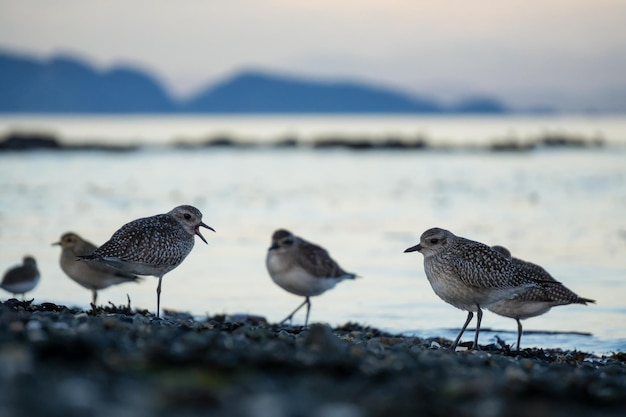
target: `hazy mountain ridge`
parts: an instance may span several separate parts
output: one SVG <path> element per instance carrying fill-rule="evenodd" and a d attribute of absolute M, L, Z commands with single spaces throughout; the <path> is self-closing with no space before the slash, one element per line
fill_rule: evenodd
<path fill-rule="evenodd" d="M 431 98 L 407 94 L 389 89 L 363 83 L 318 81 L 257 71 L 245 71 L 210 86 L 189 99 L 182 101 L 174 100 L 160 83 L 147 72 L 131 68 L 117 67 L 107 71 L 101 71 L 78 59 L 65 56 L 58 56 L 46 61 L 0 52 L 0 112 L 13 113 L 236 113 L 425 113 L 505 113 L 509 109 L 499 100 L 488 96 L 471 98 L 451 106 L 446 106 Z"/>
<path fill-rule="evenodd" d="M 175 110 L 175 105 L 160 84 L 148 75 L 133 69 L 120 67 L 104 72 L 99 72 L 92 67 L 76 59 L 65 57 L 56 57 L 48 61 L 40 61 L 0 53 L 0 111 L 9 112 L 41 112 L 64 113 L 68 112 L 91 113 L 167 112 Z"/>

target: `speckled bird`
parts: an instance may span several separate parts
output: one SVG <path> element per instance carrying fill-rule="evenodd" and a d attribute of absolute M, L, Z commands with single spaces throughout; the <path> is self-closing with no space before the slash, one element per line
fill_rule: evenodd
<path fill-rule="evenodd" d="M 562 305 L 595 303 L 595 300 L 580 297 L 551 276 L 545 269 L 536 264 L 512 257 L 509 250 L 501 246 L 495 246 L 491 248 L 510 259 L 514 267 L 523 271 L 525 275 L 537 282 L 541 287 L 531 288 L 507 300 L 501 300 L 488 307 L 490 311 L 499 315 L 515 319 L 518 327 L 517 348 L 519 350 L 523 330 L 521 320 L 541 315 L 547 312 L 553 307 Z"/>
<path fill-rule="evenodd" d="M 304 301 L 280 323 L 293 319 L 294 314 L 305 305 L 307 306 L 306 318 L 304 327 L 308 326 L 309 313 L 311 305 L 309 297 L 319 295 L 332 288 L 338 283 L 346 279 L 354 279 L 357 275 L 345 271 L 333 260 L 325 249 L 294 235 L 287 230 L 279 229 L 272 234 L 272 242 L 266 257 L 266 267 L 273 281 L 283 289 L 293 294 L 306 297 Z"/>
<path fill-rule="evenodd" d="M 114 233 L 111 238 L 90 255 L 78 257 L 79 259 L 102 262 L 126 273 L 141 275 L 150 275 L 158 278 L 157 295 L 157 319 L 160 314 L 160 299 L 162 278 L 167 273 L 180 265 L 191 251 L 194 245 L 194 236 L 198 235 L 204 242 L 209 244 L 199 231 L 200 226 L 216 232 L 213 228 L 202 222 L 202 213 L 195 207 L 188 205 L 180 205 L 167 213 L 139 219 L 127 223 Z"/>
<path fill-rule="evenodd" d="M 25 256 L 23 259 L 23 263 L 10 269 L 6 272 L 0 285 L 0 287 L 16 296 L 16 295 L 21 294 L 23 299 L 25 294 L 35 288 L 40 279 L 40 274 L 35 259 L 31 256 Z"/>
<path fill-rule="evenodd" d="M 138 282 L 141 278 L 133 274 L 121 271 L 101 262 L 80 262 L 77 257 L 91 255 L 98 247 L 76 234 L 71 232 L 67 232 L 61 236 L 60 241 L 52 244 L 61 246 L 61 254 L 59 260 L 60 267 L 68 277 L 83 287 L 92 291 L 92 305 L 96 305 L 99 290 L 102 290 L 111 286 L 129 282 Z"/>
<path fill-rule="evenodd" d="M 432 228 L 421 234 L 420 243 L 405 250 L 404 253 L 417 251 L 423 254 L 425 273 L 435 293 L 444 301 L 462 310 L 468 311 L 467 319 L 450 349 L 455 350 L 465 330 L 476 312 L 477 320 L 473 349 L 478 349 L 478 339 L 482 317 L 482 309 L 490 306 L 499 301 L 511 298 L 530 288 L 538 285 L 514 268 L 510 260 L 487 245 L 458 236 L 447 230 L 439 228 Z"/>

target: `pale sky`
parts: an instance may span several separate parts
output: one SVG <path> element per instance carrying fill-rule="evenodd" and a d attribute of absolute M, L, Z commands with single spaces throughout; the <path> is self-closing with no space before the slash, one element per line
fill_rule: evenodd
<path fill-rule="evenodd" d="M 372 0 L 350 1 L 324 0 L 219 0 L 0 0 L 0 49 L 43 57 L 63 53 L 81 57 L 104 69 L 121 64 L 128 64 L 151 71 L 173 93 L 184 96 L 242 69 L 256 68 L 316 78 L 370 81 L 414 93 L 423 93 L 444 100 L 453 100 L 476 93 L 492 94 L 517 107 L 547 105 L 569 109 L 620 108 L 626 112 L 626 0 L 546 0 L 539 2 L 524 0 L 437 0 Z"/>

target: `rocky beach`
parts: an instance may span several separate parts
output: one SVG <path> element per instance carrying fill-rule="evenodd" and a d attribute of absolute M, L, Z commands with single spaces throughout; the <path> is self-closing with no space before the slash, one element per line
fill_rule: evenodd
<path fill-rule="evenodd" d="M 481 346 L 480 351 L 469 351 L 464 344 L 456 353 L 445 348 L 451 341 L 390 334 L 352 322 L 335 328 L 313 323 L 309 329 L 268 323 L 262 316 L 216 316 L 199 319 L 185 313 L 166 312 L 160 321 L 149 313 L 126 306 L 103 306 L 87 311 L 48 303 L 38 304 L 10 299 L 0 305 L 0 415 L 23 416 L 197 416 L 309 416 L 346 417 L 403 415 L 510 416 L 620 416 L 626 414 L 626 355 L 623 351 L 602 357 L 577 351 L 530 349 L 514 352 L 505 344 Z"/>

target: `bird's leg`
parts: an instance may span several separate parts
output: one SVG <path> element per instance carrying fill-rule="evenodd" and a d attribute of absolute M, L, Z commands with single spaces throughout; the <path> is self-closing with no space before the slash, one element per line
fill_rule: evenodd
<path fill-rule="evenodd" d="M 522 331 L 522 326 L 521 322 L 519 318 L 516 318 L 517 323 L 518 327 L 518 331 L 517 346 L 517 350 L 519 353 L 520 349 L 520 346 L 521 338 L 523 330 Z"/>
<path fill-rule="evenodd" d="M 310 298 L 307 296 L 305 300 L 307 307 L 305 323 L 304 328 L 306 328 L 308 327 L 308 323 L 310 308 L 311 307 Z"/>
<path fill-rule="evenodd" d="M 159 276 L 158 279 L 159 279 L 157 288 L 156 293 L 157 291 L 157 313 L 156 317 L 159 318 L 160 316 L 160 298 L 161 290 L 162 276 Z"/>
<path fill-rule="evenodd" d="M 97 308 L 96 307 L 97 298 L 98 294 L 97 295 L 97 290 L 92 290 L 92 301 L 93 309 Z"/>
<path fill-rule="evenodd" d="M 450 348 L 453 352 L 456 348 L 465 330 L 472 319 L 473 317 L 473 312 L 469 311 L 468 312 L 467 318 L 461 330 L 453 343 Z"/>
<path fill-rule="evenodd" d="M 291 321 L 295 313 L 306 304 L 310 303 L 309 302 L 309 297 L 306 297 L 304 302 L 301 304 L 284 319 L 278 324 L 283 324 L 288 320 L 290 320 Z M 308 309 L 307 311 L 307 320 L 308 318 Z"/>
<path fill-rule="evenodd" d="M 472 348 L 474 350 L 479 350 L 478 340 L 482 318 L 483 313 L 481 308 L 477 304 L 477 323 L 474 342 Z"/>

